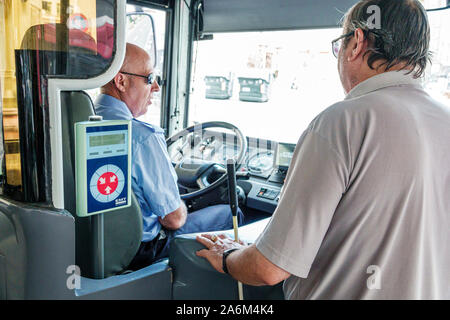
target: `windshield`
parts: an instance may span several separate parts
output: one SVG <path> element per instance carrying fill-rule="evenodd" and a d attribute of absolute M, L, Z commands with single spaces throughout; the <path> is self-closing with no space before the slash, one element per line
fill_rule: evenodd
<path fill-rule="evenodd" d="M 234 33 L 219 33 L 213 35 L 213 40 L 196 41 L 194 49 L 189 108 L 189 125 L 207 121 L 227 121 L 237 126 L 248 136 L 290 143 L 295 143 L 311 121 L 322 111 L 345 96 L 337 70 L 337 61 L 331 51 L 331 41 L 342 34 L 342 29 L 330 29 Z M 424 86 L 431 95 L 448 105 L 450 97 L 450 40 L 446 33 L 450 28 L 449 10 L 429 12 L 432 38 L 430 47 L 434 53 L 433 64 L 427 70 Z"/>

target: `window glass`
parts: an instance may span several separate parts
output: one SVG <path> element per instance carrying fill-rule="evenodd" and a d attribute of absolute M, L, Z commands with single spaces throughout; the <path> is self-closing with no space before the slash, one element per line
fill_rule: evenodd
<path fill-rule="evenodd" d="M 40 53 L 41 64 L 39 71 L 43 75 L 61 76 L 75 78 L 88 78 L 102 73 L 112 61 L 114 49 L 114 0 L 99 0 L 95 1 L 83 0 L 72 0 L 68 1 L 56 0 L 50 1 L 29 1 L 22 5 L 18 5 L 16 1 L 12 6 L 12 10 L 21 10 L 16 13 L 19 21 L 13 21 L 14 26 L 18 28 L 20 33 L 15 40 L 15 46 L 16 54 L 23 56 L 35 51 Z M 36 21 L 28 22 L 29 16 Z M 15 23 L 20 22 L 20 27 Z M 42 11 L 38 6 L 42 5 Z M 36 13 L 40 16 L 35 17 Z"/>
<path fill-rule="evenodd" d="M 164 11 L 134 6 L 130 6 L 127 9 L 128 12 L 142 12 L 148 14 L 152 17 L 154 29 L 149 27 L 149 19 L 145 15 L 133 16 L 129 16 L 129 21 L 127 25 L 127 42 L 135 44 L 145 49 L 149 52 L 151 58 L 154 64 L 154 72 L 158 75 L 162 75 L 164 59 L 165 38 L 166 16 L 166 12 Z M 160 126 L 161 124 L 161 89 L 159 92 L 154 92 L 152 103 L 148 109 L 147 113 L 138 118 L 140 120 Z M 153 30 L 155 37 L 155 44 L 152 40 L 154 35 L 147 30 Z"/>
<path fill-rule="evenodd" d="M 331 51 L 331 41 L 342 33 L 339 29 L 327 29 L 323 30 L 306 30 L 215 34 L 213 40 L 197 41 L 194 50 L 194 62 L 189 112 L 189 124 L 207 121 L 224 121 L 232 123 L 238 127 L 248 136 L 290 143 L 296 143 L 302 132 L 315 116 L 333 103 L 344 98 L 337 70 L 337 62 Z"/>
<path fill-rule="evenodd" d="M 337 62 L 331 51 L 331 41 L 342 34 L 342 29 L 333 29 L 213 34 L 213 40 L 197 41 L 194 46 L 188 125 L 206 121 L 227 121 L 237 126 L 248 136 L 273 140 L 281 142 L 296 143 L 301 134 L 316 115 L 334 103 L 343 99 L 345 95 L 341 85 L 337 69 Z M 450 10 L 429 12 L 431 31 L 431 49 L 434 53 L 433 62 L 428 68 L 423 80 L 425 89 L 434 97 L 450 106 L 450 39 L 447 34 L 450 29 Z"/>
<path fill-rule="evenodd" d="M 448 34 L 450 27 L 450 9 L 428 12 L 429 21 L 431 30 L 430 49 L 433 55 L 432 59 L 432 63 L 427 69 L 424 84 L 425 90 L 434 98 L 449 106 L 450 106 L 450 38 Z"/>
<path fill-rule="evenodd" d="M 420 0 L 420 2 L 424 5 L 425 9 L 430 10 L 438 9 L 443 8 L 447 6 L 447 0 Z"/>
<path fill-rule="evenodd" d="M 126 37 L 127 41 L 143 48 L 148 52 L 154 65 L 154 72 L 158 75 L 162 75 L 164 59 L 165 36 L 166 20 L 166 12 L 161 10 L 152 9 L 134 5 L 127 5 L 127 14 Z M 161 125 L 161 89 L 159 92 L 153 93 L 153 98 L 151 106 L 148 109 L 147 113 L 138 118 L 138 119 L 152 124 Z M 100 88 L 89 90 L 87 92 L 94 101 L 100 93 Z"/>
<path fill-rule="evenodd" d="M 3 182 L 14 192 L 22 192 L 22 184 L 41 185 L 36 179 L 41 179 L 43 169 L 36 164 L 45 152 L 43 132 L 48 110 L 47 77 L 52 76 L 71 78 L 89 78 L 102 73 L 112 62 L 114 51 L 114 22 L 115 0 L 63 0 L 29 1 L 3 0 L 0 4 L 0 104 L 3 117 L 4 153 L 2 166 Z M 21 141 L 20 137 L 28 137 Z"/>

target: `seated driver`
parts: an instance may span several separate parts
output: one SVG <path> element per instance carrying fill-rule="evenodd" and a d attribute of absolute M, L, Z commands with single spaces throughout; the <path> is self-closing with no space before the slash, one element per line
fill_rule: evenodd
<path fill-rule="evenodd" d="M 187 214 L 186 206 L 180 198 L 177 182 L 177 177 L 168 154 L 163 130 L 157 126 L 137 120 L 136 118 L 146 113 L 151 101 L 153 92 L 157 92 L 160 88 L 155 78 L 150 58 L 146 51 L 135 45 L 127 43 L 126 48 L 126 55 L 120 71 L 111 81 L 102 87 L 100 96 L 96 99 L 95 106 L 96 113 L 106 120 L 132 120 L 132 188 L 141 208 L 143 219 L 143 238 L 138 251 L 128 269 L 136 270 L 151 264 L 155 261 L 168 256 L 168 249 L 172 238 L 179 234 L 224 230 L 233 228 L 231 211 L 228 205 L 216 205 Z M 242 212 L 239 211 L 239 222 L 243 219 Z"/>

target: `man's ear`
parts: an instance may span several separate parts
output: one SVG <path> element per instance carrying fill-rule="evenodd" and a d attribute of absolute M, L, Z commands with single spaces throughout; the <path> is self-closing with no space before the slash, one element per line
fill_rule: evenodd
<path fill-rule="evenodd" d="M 365 38 L 364 33 L 360 28 L 356 29 L 353 37 L 349 43 L 350 48 L 351 46 L 351 51 L 348 57 L 348 61 L 353 61 L 357 59 L 360 55 L 364 54 L 365 50 L 366 50 L 367 42 Z"/>
<path fill-rule="evenodd" d="M 123 74 L 119 72 L 113 79 L 113 82 L 117 89 L 121 92 L 125 92 L 128 85 L 128 79 Z"/>

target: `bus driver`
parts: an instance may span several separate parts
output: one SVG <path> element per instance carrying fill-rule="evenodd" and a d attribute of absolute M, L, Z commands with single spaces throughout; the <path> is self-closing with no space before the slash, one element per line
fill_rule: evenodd
<path fill-rule="evenodd" d="M 132 120 L 132 189 L 140 205 L 143 217 L 143 239 L 136 255 L 130 264 L 129 269 L 136 270 L 151 264 L 155 261 L 168 256 L 168 249 L 172 238 L 179 234 L 231 229 L 233 227 L 231 210 L 228 205 L 216 205 L 187 214 L 186 206 L 180 198 L 177 182 L 177 177 L 168 154 L 163 130 L 160 127 L 135 119 L 146 113 L 151 101 L 153 92 L 158 92 L 160 88 L 155 78 L 150 58 L 146 51 L 135 45 L 127 43 L 125 58 L 121 69 L 113 79 L 101 88 L 101 93 L 95 103 L 95 112 L 106 120 Z M 239 210 L 239 221 L 242 222 L 243 216 Z"/>

